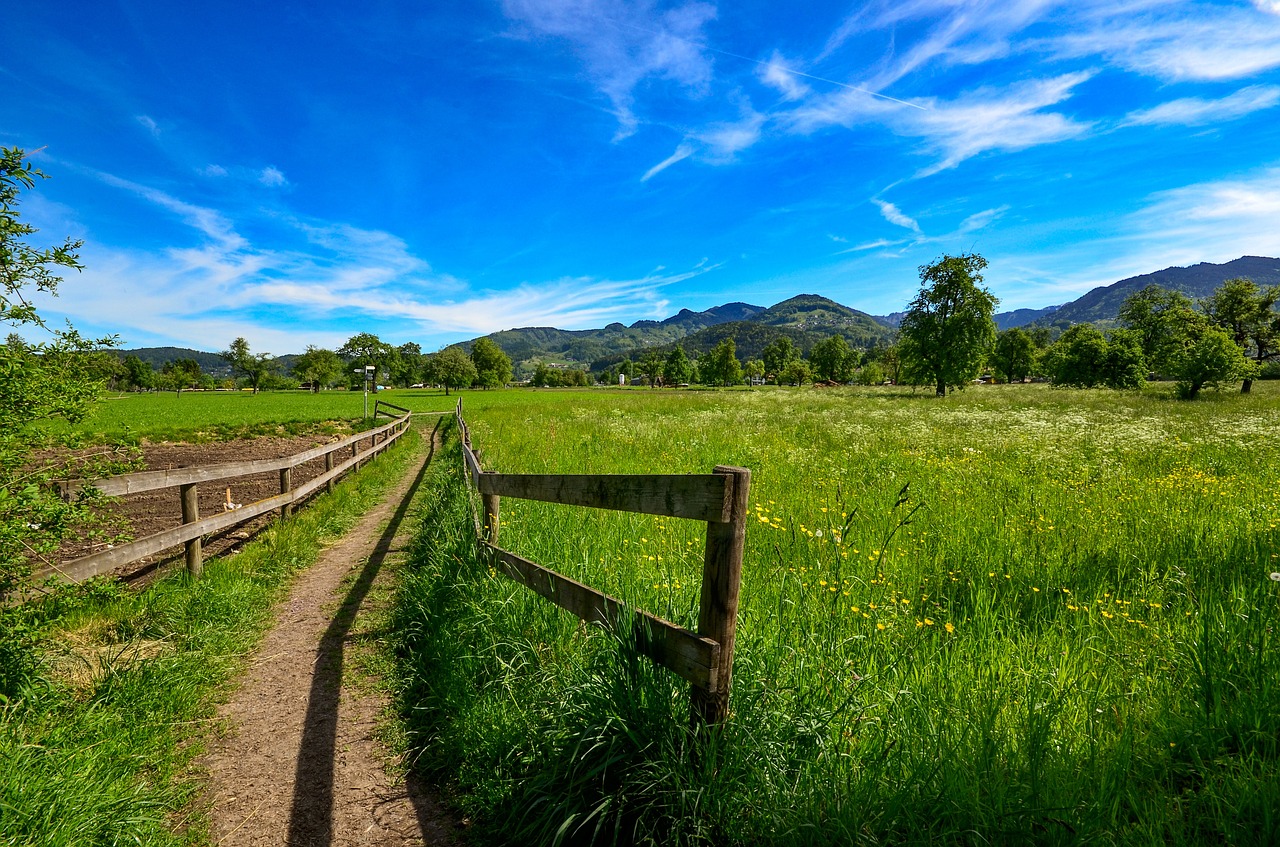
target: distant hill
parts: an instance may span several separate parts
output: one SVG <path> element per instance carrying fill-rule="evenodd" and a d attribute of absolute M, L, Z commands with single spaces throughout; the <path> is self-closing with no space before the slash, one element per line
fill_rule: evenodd
<path fill-rule="evenodd" d="M 194 359 L 200 366 L 202 371 L 216 377 L 231 376 L 231 367 L 219 354 L 187 348 L 175 347 L 148 347 L 125 350 L 118 350 L 117 354 L 122 358 L 131 355 L 136 356 L 158 372 L 166 363 L 182 359 Z"/>
<path fill-rule="evenodd" d="M 1096 288 L 1074 301 L 1060 307 L 1050 315 L 1040 318 L 1041 322 L 1064 323 L 1079 323 L 1116 320 L 1120 306 L 1127 297 L 1151 284 L 1179 291 L 1194 299 L 1208 296 L 1225 280 L 1245 276 L 1261 286 L 1280 284 L 1280 259 L 1264 257 L 1246 256 L 1223 264 L 1201 263 L 1187 267 L 1171 267 L 1155 272 L 1128 278 L 1108 286 Z"/>
<path fill-rule="evenodd" d="M 996 313 L 993 317 L 998 330 L 1003 330 L 1016 327 L 1026 326 L 1041 320 L 1054 320 L 1061 307 L 1057 306 L 1050 306 L 1039 309 L 1019 309 L 1008 312 Z"/>

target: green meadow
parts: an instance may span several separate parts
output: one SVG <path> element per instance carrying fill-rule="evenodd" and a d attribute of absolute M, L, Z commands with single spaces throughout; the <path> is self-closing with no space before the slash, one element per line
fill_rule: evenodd
<path fill-rule="evenodd" d="M 1226 392 L 1185 404 L 1157 391 L 1129 394 L 1014 386 L 978 386 L 941 400 L 899 388 L 854 390 L 467 392 L 463 408 L 486 469 L 515 472 L 706 473 L 716 464 L 745 465 L 753 473 L 730 721 L 718 731 L 688 729 L 688 687 L 637 658 L 625 634 L 592 629 L 498 575 L 470 553 L 471 525 L 454 445 L 435 469 L 416 571 L 405 580 L 397 630 L 404 677 L 403 703 L 422 770 L 453 786 L 480 839 L 496 843 L 934 844 L 1269 844 L 1280 840 L 1280 566 L 1280 384 L 1262 383 L 1248 397 Z M 503 499 L 501 545 L 691 629 L 696 625 L 704 524 Z"/>

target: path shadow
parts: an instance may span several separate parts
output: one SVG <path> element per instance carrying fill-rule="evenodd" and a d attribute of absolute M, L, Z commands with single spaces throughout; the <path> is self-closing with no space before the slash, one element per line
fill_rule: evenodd
<path fill-rule="evenodd" d="M 339 705 L 347 639 L 357 614 L 383 565 L 435 454 L 437 436 L 441 423 L 439 419 L 430 436 L 428 455 L 320 641 L 298 757 L 286 844 L 301 847 L 329 847 L 333 842 L 334 779 Z M 421 823 L 427 798 L 411 783 L 410 792 Z"/>

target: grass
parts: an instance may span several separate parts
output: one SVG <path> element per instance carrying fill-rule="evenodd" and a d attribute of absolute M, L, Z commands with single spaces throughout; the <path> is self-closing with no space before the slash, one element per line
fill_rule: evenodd
<path fill-rule="evenodd" d="M 1160 393 L 1061 391 L 1039 386 L 979 387 L 940 401 L 897 389 L 718 392 L 498 392 L 465 395 L 468 421 L 487 468 L 515 472 L 705 472 L 717 463 L 747 466 L 754 474 L 730 722 L 718 733 L 687 733 L 687 689 L 674 678 L 635 660 L 623 637 L 597 632 L 493 573 L 469 555 L 469 517 L 453 462 L 436 468 L 433 515 L 399 606 L 405 705 L 423 770 L 452 784 L 489 843 L 1269 844 L 1280 839 L 1280 583 L 1268 577 L 1280 569 L 1280 384 L 1262 383 L 1251 397 L 1225 393 L 1182 404 Z M 502 545 L 687 627 L 695 624 L 704 528 L 680 521 L 505 500 Z"/>
<path fill-rule="evenodd" d="M 419 435 L 409 432 L 404 447 L 391 450 L 287 520 L 273 524 L 237 555 L 209 560 L 199 582 L 176 570 L 137 594 L 107 583 L 31 606 L 28 622 L 49 637 L 39 670 L 16 697 L 0 703 L 0 845 L 204 844 L 209 830 L 198 795 L 200 782 L 191 764 L 215 731 L 214 708 L 271 620 L 271 609 L 297 572 L 313 562 L 326 541 L 342 534 L 405 473 Z"/>
<path fill-rule="evenodd" d="M 301 435 L 319 431 L 346 433 L 360 429 L 364 411 L 364 397 L 361 392 L 329 391 L 314 394 L 300 391 L 251 393 L 250 392 L 159 392 L 112 395 L 98 404 L 92 416 L 75 427 L 76 432 L 92 443 L 153 441 L 212 441 L 269 435 Z M 399 390 L 370 395 L 367 403 L 371 415 L 379 398 L 418 411 L 442 411 L 451 408 L 455 399 L 431 390 Z"/>

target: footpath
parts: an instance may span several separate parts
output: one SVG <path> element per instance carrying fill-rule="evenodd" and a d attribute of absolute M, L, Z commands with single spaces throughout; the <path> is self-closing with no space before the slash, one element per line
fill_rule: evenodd
<path fill-rule="evenodd" d="M 211 840 L 220 847 L 346 847 L 350 845 L 461 845 L 456 824 L 429 791 L 401 774 L 377 734 L 390 706 L 386 693 L 361 670 L 352 670 L 355 651 L 372 649 L 360 642 L 376 637 L 377 604 L 388 602 L 387 582 L 411 535 L 410 505 L 438 446 L 431 437 L 424 437 L 410 472 L 383 501 L 298 577 L 287 599 L 276 610 L 276 622 L 242 676 L 239 690 L 219 711 L 228 731 L 201 760 L 209 775 L 208 801 L 212 825 Z"/>

